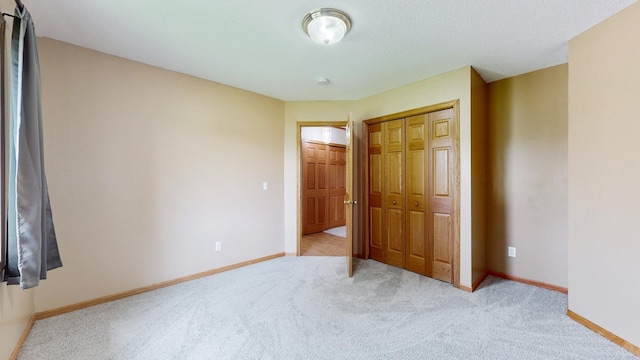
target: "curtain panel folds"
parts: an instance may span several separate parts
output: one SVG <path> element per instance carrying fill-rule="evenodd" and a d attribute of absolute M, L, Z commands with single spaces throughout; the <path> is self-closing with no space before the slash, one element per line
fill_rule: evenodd
<path fill-rule="evenodd" d="M 6 263 L 7 240 L 6 235 L 7 228 L 6 227 L 7 222 L 6 211 L 6 170 L 5 163 L 6 159 L 5 150 L 5 119 L 6 115 L 5 100 L 5 40 L 6 22 L 4 16 L 0 16 L 0 193 L 0 233 L 1 244 L 0 245 L 0 280 L 4 279 L 4 271 Z"/>
<path fill-rule="evenodd" d="M 7 265 L 3 279 L 10 284 L 19 284 L 21 289 L 36 287 L 41 279 L 46 279 L 47 271 L 62 266 L 53 222 L 44 166 L 41 101 L 40 94 L 40 73 L 34 26 L 31 16 L 25 7 L 18 2 L 13 23 L 11 50 L 11 94 L 9 134 L 8 211 L 8 238 Z"/>

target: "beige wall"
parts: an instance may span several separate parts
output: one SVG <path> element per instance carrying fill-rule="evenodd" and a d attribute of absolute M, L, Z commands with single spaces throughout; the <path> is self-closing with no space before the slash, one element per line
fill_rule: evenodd
<path fill-rule="evenodd" d="M 568 111 L 567 68 L 566 64 L 506 79 L 489 84 L 491 133 L 491 173 L 492 183 L 491 196 L 490 233 L 488 251 L 490 270 L 567 288 L 567 123 Z M 507 246 L 517 247 L 517 258 L 511 258 L 507 256 Z"/>
<path fill-rule="evenodd" d="M 488 88 L 485 82 L 475 69 L 471 69 L 471 96 L 472 108 L 471 137 L 471 165 L 472 197 L 471 201 L 472 213 L 472 284 L 481 279 L 487 269 L 487 247 L 488 223 L 489 218 L 487 214 L 489 207 L 488 201 L 490 197 L 488 194 L 490 178 L 489 165 L 489 128 L 487 112 Z"/>
<path fill-rule="evenodd" d="M 296 121 L 325 121 L 330 120 L 343 121 L 350 111 L 353 115 L 356 125 L 356 140 L 359 145 L 362 141 L 362 121 L 368 119 L 453 100 L 460 99 L 461 199 L 461 223 L 461 260 L 460 279 L 461 285 L 469 287 L 472 282 L 471 213 L 471 67 L 464 68 L 427 79 L 353 102 L 290 102 L 286 103 L 285 130 L 285 184 L 296 184 L 297 159 L 295 142 Z M 285 225 L 285 247 L 288 252 L 295 252 L 296 240 L 296 227 L 295 220 L 297 187 L 285 185 L 285 217 L 288 221 Z M 361 154 L 357 153 L 356 169 L 361 168 Z M 362 195 L 358 188 L 358 197 L 362 204 Z M 362 233 L 358 227 L 357 236 Z"/>
<path fill-rule="evenodd" d="M 640 86 L 640 3 L 636 3 L 570 41 L 569 48 L 569 206 L 568 210 L 569 258 L 569 306 L 571 310 L 637 346 L 640 346 L 640 288 L 637 284 L 640 271 L 640 239 L 638 223 L 640 218 Z"/>
<path fill-rule="evenodd" d="M 16 286 L 7 286 L 3 283 L 0 283 L 0 359 L 8 359 L 24 329 L 29 319 L 34 312 L 34 290 L 22 291 Z M 15 6 L 15 2 L 8 0 L 0 0 L 0 11 L 12 14 Z M 12 25 L 11 18 L 6 17 L 6 35 L 5 39 L 6 51 L 10 50 L 10 44 Z M 9 72 L 9 61 L 7 61 L 5 73 L 8 78 Z"/>
<path fill-rule="evenodd" d="M 64 267 L 50 273 L 50 278 L 36 290 L 36 310 L 41 311 L 192 274 L 248 260 L 283 252 L 283 183 L 284 103 L 271 98 L 141 64 L 48 39 L 39 39 L 42 85 L 46 166 L 54 217 Z M 215 241 L 222 241 L 222 252 L 214 252 Z M 269 191 L 262 191 L 262 181 L 269 181 Z"/>
<path fill-rule="evenodd" d="M 0 359 L 8 359 L 18 341 L 34 311 L 34 290 L 20 291 L 18 286 L 8 286 L 4 283 L 0 283 Z"/>

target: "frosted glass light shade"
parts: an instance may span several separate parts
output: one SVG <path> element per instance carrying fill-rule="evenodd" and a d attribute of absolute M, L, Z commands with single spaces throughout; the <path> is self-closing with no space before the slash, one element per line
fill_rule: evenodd
<path fill-rule="evenodd" d="M 337 9 L 326 9 L 313 10 L 304 16 L 302 23 L 303 30 L 315 41 L 321 44 L 328 45 L 339 42 L 350 29 L 351 27 L 351 20 L 347 14 Z"/>
<path fill-rule="evenodd" d="M 338 42 L 343 38 L 346 31 L 346 24 L 338 18 L 327 16 L 313 18 L 307 28 L 309 36 L 315 41 L 322 44 L 329 45 Z"/>

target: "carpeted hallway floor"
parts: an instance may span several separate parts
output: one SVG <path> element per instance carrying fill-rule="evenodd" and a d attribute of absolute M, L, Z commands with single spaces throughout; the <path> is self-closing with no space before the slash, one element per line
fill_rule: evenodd
<path fill-rule="evenodd" d="M 476 292 L 470 294 L 438 281 L 373 261 L 360 261 L 355 277 L 345 277 L 345 259 L 340 257 L 285 257 L 36 322 L 18 359 L 351 359 L 638 359 L 628 352 L 566 317 L 567 295 L 497 278 L 489 277 Z"/>

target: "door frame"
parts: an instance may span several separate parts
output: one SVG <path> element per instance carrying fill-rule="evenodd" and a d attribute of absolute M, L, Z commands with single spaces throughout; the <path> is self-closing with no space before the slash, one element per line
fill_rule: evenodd
<path fill-rule="evenodd" d="M 369 259 L 369 221 L 368 217 L 369 171 L 369 163 L 367 157 L 369 145 L 368 126 L 384 122 L 447 109 L 453 109 L 454 115 L 454 141 L 455 157 L 454 161 L 456 170 L 455 179 L 455 194 L 456 198 L 454 202 L 454 221 L 455 221 L 453 238 L 453 262 L 452 266 L 453 278 L 453 286 L 460 288 L 460 112 L 459 114 L 460 99 L 405 111 L 362 121 L 363 137 L 364 139 L 362 148 L 363 152 L 363 162 L 361 166 L 362 171 L 360 174 L 364 179 L 362 183 L 363 205 L 363 239 L 365 251 L 365 258 Z"/>
<path fill-rule="evenodd" d="M 301 136 L 301 131 L 303 127 L 334 127 L 339 128 L 347 126 L 347 121 L 311 121 L 307 122 L 303 121 L 298 121 L 296 124 L 296 167 L 297 171 L 296 187 L 296 218 L 296 256 L 301 256 L 300 244 L 302 235 L 302 172 L 301 163 L 302 161 L 301 146 L 302 141 Z"/>

